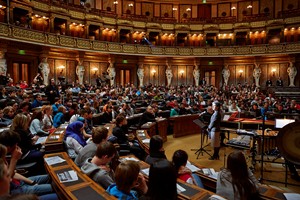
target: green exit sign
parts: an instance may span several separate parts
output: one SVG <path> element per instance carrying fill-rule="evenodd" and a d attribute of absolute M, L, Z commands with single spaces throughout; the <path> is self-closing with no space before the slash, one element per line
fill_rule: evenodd
<path fill-rule="evenodd" d="M 123 64 L 127 64 L 128 63 L 127 59 L 123 59 Z"/>

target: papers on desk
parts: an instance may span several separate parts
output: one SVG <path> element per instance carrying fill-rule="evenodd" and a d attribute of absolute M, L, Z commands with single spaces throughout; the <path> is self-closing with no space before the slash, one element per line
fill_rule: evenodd
<path fill-rule="evenodd" d="M 138 136 L 143 137 L 145 137 L 145 134 L 143 133 L 138 133 Z"/>
<path fill-rule="evenodd" d="M 49 138 L 50 140 L 54 140 L 59 139 L 60 136 L 58 135 L 50 135 Z"/>
<path fill-rule="evenodd" d="M 64 130 L 59 130 L 61 131 L 56 131 L 53 133 L 57 134 L 61 134 L 64 133 Z"/>
<path fill-rule="evenodd" d="M 209 200 L 226 200 L 226 199 L 220 196 L 216 195 L 211 195 L 213 196 L 209 197 Z"/>
<path fill-rule="evenodd" d="M 148 138 L 141 141 L 144 143 L 150 143 L 150 139 Z"/>
<path fill-rule="evenodd" d="M 176 185 L 177 187 L 177 192 L 178 194 L 183 192 L 187 190 L 181 186 L 177 183 Z"/>
<path fill-rule="evenodd" d="M 71 182 L 79 180 L 78 179 L 78 177 L 76 171 L 72 170 L 68 171 L 67 171 L 59 173 L 57 175 L 61 183 Z"/>
<path fill-rule="evenodd" d="M 284 197 L 285 195 L 286 200 L 299 200 L 300 198 L 300 194 L 294 193 L 283 193 Z"/>
<path fill-rule="evenodd" d="M 144 168 L 146 169 L 142 169 L 141 172 L 147 176 L 149 176 L 149 172 L 150 168 Z"/>
<path fill-rule="evenodd" d="M 55 156 L 51 157 L 45 158 L 45 162 L 49 165 L 52 165 L 64 162 L 65 160 L 58 156 Z"/>
<path fill-rule="evenodd" d="M 35 144 L 38 144 L 45 143 L 45 142 L 47 138 L 47 136 L 43 137 L 39 137 Z"/>
<path fill-rule="evenodd" d="M 134 161 L 139 162 L 139 160 L 133 157 L 126 157 L 119 159 L 121 163 L 122 162 L 123 162 L 127 160 L 131 160 Z"/>
<path fill-rule="evenodd" d="M 214 179 L 217 179 L 218 173 L 219 172 L 214 172 L 216 171 L 212 168 L 206 168 L 202 169 L 202 170 L 204 174 L 205 175 L 206 175 Z"/>
<path fill-rule="evenodd" d="M 192 171 L 193 172 L 200 171 L 200 169 L 193 165 L 188 161 L 187 162 L 186 167 Z"/>

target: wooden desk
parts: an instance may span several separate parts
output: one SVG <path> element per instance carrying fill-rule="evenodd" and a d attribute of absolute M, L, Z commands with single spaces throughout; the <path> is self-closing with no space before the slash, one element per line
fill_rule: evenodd
<path fill-rule="evenodd" d="M 64 151 L 64 139 L 65 133 L 67 126 L 67 124 L 62 124 L 52 133 L 47 137 L 45 144 L 45 152 L 47 153 L 51 153 Z"/>
<path fill-rule="evenodd" d="M 149 151 L 150 145 L 149 147 L 150 143 L 147 143 L 143 142 L 143 140 L 148 139 L 150 139 L 149 134 L 148 136 L 147 130 L 137 130 L 136 132 L 136 136 L 140 146 L 148 155 L 150 154 Z"/>
<path fill-rule="evenodd" d="M 177 183 L 187 191 L 185 191 L 183 192 L 178 194 L 178 199 L 185 200 L 205 200 L 209 199 L 210 195 L 211 196 L 215 194 L 207 190 L 201 188 L 195 185 L 189 184 L 179 179 L 177 179 Z M 139 162 L 141 169 L 145 169 L 150 167 L 150 165 L 142 161 L 139 161 Z M 132 155 L 128 155 L 130 156 L 124 156 L 120 158 L 132 157 L 138 160 L 137 158 Z M 148 175 L 147 175 L 143 173 L 147 182 L 148 182 Z"/>
<path fill-rule="evenodd" d="M 195 115 L 183 115 L 171 117 L 169 119 L 169 123 L 170 125 L 173 129 L 173 136 L 174 138 L 183 136 L 187 135 L 196 134 L 200 134 L 201 128 L 192 121 L 199 118 L 199 115 L 197 114 L 193 114 Z"/>
<path fill-rule="evenodd" d="M 49 166 L 45 161 L 45 166 L 48 173 L 51 177 L 56 187 L 57 192 L 61 197 L 61 199 L 76 200 L 74 199 L 82 200 L 86 200 L 98 199 L 100 200 L 105 199 L 112 200 L 116 200 L 116 198 L 108 194 L 101 186 L 96 183 L 86 175 L 81 172 L 80 170 L 64 151 L 60 153 L 56 153 L 50 154 L 45 155 L 44 158 L 50 158 L 48 157 L 58 156 L 65 160 L 64 162 L 54 165 Z M 75 170 L 78 176 L 78 180 L 73 182 L 65 183 L 60 183 L 58 178 L 57 173 L 65 171 L 69 171 L 71 170 Z"/>
<path fill-rule="evenodd" d="M 151 137 L 155 135 L 156 135 L 157 131 L 156 122 L 149 122 L 144 124 L 141 126 L 141 127 L 142 130 L 146 130 L 149 136 Z"/>
<path fill-rule="evenodd" d="M 168 126 L 169 124 L 167 119 L 163 118 L 159 118 L 156 123 L 157 123 L 157 134 L 161 136 L 164 142 L 168 141 L 167 140 L 167 136 Z"/>
<path fill-rule="evenodd" d="M 262 199 L 269 200 L 285 200 L 284 194 L 283 196 L 284 191 L 277 189 L 267 185 L 259 185 L 259 190 L 260 196 Z M 196 171 L 198 172 L 194 172 L 201 178 L 201 180 L 206 189 L 213 192 L 216 192 L 216 186 L 217 180 L 210 177 L 204 174 L 200 171 Z M 204 167 L 196 163 L 192 163 L 192 164 L 201 169 L 204 168 Z"/>
<path fill-rule="evenodd" d="M 241 118 L 236 118 L 235 120 L 231 121 L 221 121 L 221 126 L 224 127 L 229 128 L 246 129 L 251 129 L 258 130 L 262 126 L 263 120 L 259 119 Z M 275 121 L 271 120 L 265 120 L 265 128 L 274 128 L 275 125 Z"/>

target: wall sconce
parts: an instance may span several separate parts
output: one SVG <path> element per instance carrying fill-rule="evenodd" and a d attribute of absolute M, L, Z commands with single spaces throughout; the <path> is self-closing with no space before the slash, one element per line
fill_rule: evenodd
<path fill-rule="evenodd" d="M 239 76 L 242 77 L 243 70 L 239 70 Z"/>
<path fill-rule="evenodd" d="M 274 78 L 276 70 L 276 69 L 273 68 L 271 71 Z"/>
<path fill-rule="evenodd" d="M 60 70 L 61 70 L 60 73 L 62 76 L 63 71 L 65 68 L 66 67 L 62 65 L 56 68 Z"/>
<path fill-rule="evenodd" d="M 154 70 L 156 69 L 152 70 L 153 78 L 155 78 L 156 70 Z"/>
<path fill-rule="evenodd" d="M 182 79 L 184 72 L 184 71 L 185 70 L 181 70 L 180 72 L 181 76 Z"/>
<path fill-rule="evenodd" d="M 94 76 L 96 76 L 96 74 L 99 69 L 97 68 L 93 68 L 92 71 L 94 71 Z"/>

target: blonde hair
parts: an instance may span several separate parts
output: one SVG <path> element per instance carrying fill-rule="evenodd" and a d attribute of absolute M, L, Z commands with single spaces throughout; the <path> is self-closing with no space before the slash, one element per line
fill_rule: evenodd
<path fill-rule="evenodd" d="M 6 115 L 10 112 L 9 111 L 13 110 L 13 107 L 12 106 L 8 106 L 3 109 L 3 113 Z"/>
<path fill-rule="evenodd" d="M 43 105 L 41 109 L 41 110 L 44 114 L 45 112 L 52 109 L 52 106 L 50 105 Z"/>
<path fill-rule="evenodd" d="M 25 130 L 29 123 L 30 119 L 25 115 L 21 113 L 19 114 L 17 114 L 14 118 L 10 129 L 13 131 L 18 130 L 16 129 L 21 129 Z"/>

